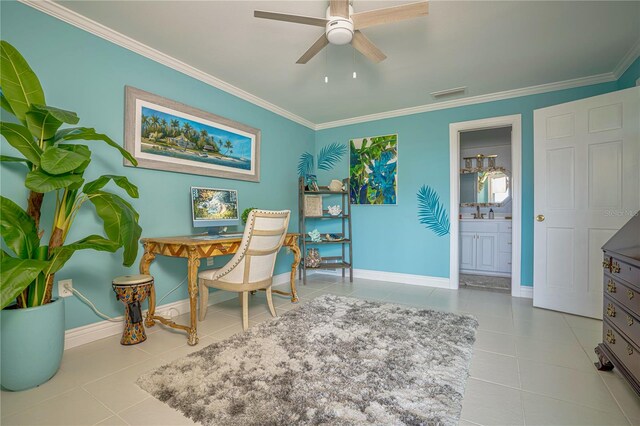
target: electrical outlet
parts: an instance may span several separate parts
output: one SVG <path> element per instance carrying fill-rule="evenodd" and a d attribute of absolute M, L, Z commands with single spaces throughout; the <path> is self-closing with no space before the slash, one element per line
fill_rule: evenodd
<path fill-rule="evenodd" d="M 72 281 L 73 280 L 70 279 L 66 280 L 62 280 L 58 281 L 58 293 L 60 297 L 68 297 L 73 295 L 72 291 L 71 290 L 73 287 Z"/>
<path fill-rule="evenodd" d="M 214 264 L 214 259 L 212 257 L 208 257 L 210 258 L 207 258 L 207 266 L 213 266 Z"/>

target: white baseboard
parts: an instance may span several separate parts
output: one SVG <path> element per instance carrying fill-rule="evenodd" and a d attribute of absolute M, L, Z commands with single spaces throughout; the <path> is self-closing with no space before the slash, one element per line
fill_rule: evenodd
<path fill-rule="evenodd" d="M 528 298 L 532 299 L 533 297 L 533 287 L 531 286 L 520 286 L 520 293 L 518 297 L 524 298 Z"/>
<path fill-rule="evenodd" d="M 449 279 L 445 278 L 411 274 L 380 271 L 360 269 L 354 269 L 353 274 L 354 278 L 359 278 L 371 280 L 392 282 L 413 285 L 449 289 Z M 319 270 L 311 272 L 315 274 L 341 275 L 341 270 Z"/>
<path fill-rule="evenodd" d="M 359 269 L 353 269 L 354 278 L 359 278 L 379 281 L 383 281 L 438 288 L 450 289 L 450 280 L 447 278 L 400 273 Z M 519 286 L 518 290 L 512 293 L 512 297 L 533 298 L 533 286 Z M 341 275 L 340 270 L 318 270 L 308 272 L 308 274 L 323 274 L 336 276 Z"/>
<path fill-rule="evenodd" d="M 121 322 L 114 322 L 106 320 L 71 329 L 65 331 L 65 350 L 115 335 L 121 334 L 123 330 L 123 315 L 115 318 Z M 156 307 L 156 312 L 160 315 L 168 317 L 175 317 L 189 312 L 189 299 L 182 300 L 162 305 Z M 233 298 L 237 297 L 235 293 L 226 291 L 217 291 L 209 295 L 209 305 L 220 303 Z M 274 275 L 273 285 L 283 284 L 289 282 L 290 276 L 290 272 Z"/>

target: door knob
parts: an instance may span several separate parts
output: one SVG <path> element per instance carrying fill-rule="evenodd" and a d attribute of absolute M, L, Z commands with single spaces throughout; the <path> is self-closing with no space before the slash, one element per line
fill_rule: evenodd
<path fill-rule="evenodd" d="M 543 222 L 545 220 L 545 216 L 543 215 L 538 215 L 537 214 L 536 219 L 539 222 Z"/>

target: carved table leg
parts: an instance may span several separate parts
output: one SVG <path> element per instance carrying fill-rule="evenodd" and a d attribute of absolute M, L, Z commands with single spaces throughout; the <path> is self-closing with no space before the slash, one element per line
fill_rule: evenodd
<path fill-rule="evenodd" d="M 599 361 L 595 363 L 594 363 L 597 369 L 601 371 L 609 371 L 613 369 L 614 367 L 612 363 L 609 360 L 607 356 L 602 350 L 599 344 L 594 350 L 594 351 L 598 357 Z"/>
<path fill-rule="evenodd" d="M 143 274 L 150 275 L 150 264 L 155 260 L 155 254 L 150 251 L 149 243 L 144 243 L 144 253 L 141 259 L 139 267 L 140 273 Z M 153 327 L 155 324 L 153 317 L 155 314 L 156 294 L 155 293 L 155 285 L 156 284 L 152 285 L 149 293 L 148 304 L 149 306 L 147 316 L 145 322 L 145 326 L 149 327 Z"/>
<path fill-rule="evenodd" d="M 193 247 L 189 247 L 188 264 L 188 288 L 190 307 L 190 326 L 188 332 L 188 344 L 192 346 L 196 345 L 198 342 L 197 331 L 196 310 L 198 291 L 197 275 L 200 262 L 196 249 Z"/>
<path fill-rule="evenodd" d="M 295 281 L 296 277 L 296 271 L 300 262 L 301 258 L 301 253 L 297 243 L 297 239 L 294 239 L 290 247 L 294 255 L 294 261 L 292 265 L 290 279 L 291 295 L 291 299 L 292 303 L 297 303 L 298 300 Z"/>

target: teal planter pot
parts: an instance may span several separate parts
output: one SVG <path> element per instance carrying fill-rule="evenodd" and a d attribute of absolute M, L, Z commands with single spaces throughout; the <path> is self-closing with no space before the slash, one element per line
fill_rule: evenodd
<path fill-rule="evenodd" d="M 26 390 L 44 383 L 54 376 L 60 365 L 64 348 L 65 320 L 64 299 L 59 298 L 46 305 L 24 309 L 5 309 L 1 311 L 1 321 L 0 325 L 1 335 L 1 372 L 0 381 L 3 388 L 14 391 Z"/>

